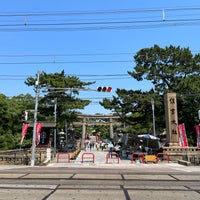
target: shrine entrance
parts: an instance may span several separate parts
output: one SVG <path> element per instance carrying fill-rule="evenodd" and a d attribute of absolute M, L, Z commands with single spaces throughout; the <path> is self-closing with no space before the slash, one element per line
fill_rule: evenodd
<path fill-rule="evenodd" d="M 81 125 L 82 127 L 82 132 L 81 149 L 85 148 L 84 147 L 84 142 L 86 138 L 86 126 L 92 126 L 96 125 L 105 126 L 109 126 L 109 134 L 111 139 L 113 139 L 114 135 L 113 128 L 113 126 L 121 126 L 121 124 L 120 122 L 116 122 L 115 120 L 120 118 L 118 116 L 108 115 L 88 115 L 80 114 L 79 113 L 78 118 L 81 119 L 81 122 L 73 122 L 73 125 Z"/>

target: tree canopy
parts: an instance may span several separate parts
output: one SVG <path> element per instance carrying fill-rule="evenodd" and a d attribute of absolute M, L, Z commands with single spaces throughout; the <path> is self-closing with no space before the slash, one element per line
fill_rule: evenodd
<path fill-rule="evenodd" d="M 76 119 L 76 109 L 82 109 L 91 102 L 88 100 L 83 100 L 78 97 L 80 90 L 84 89 L 88 86 L 94 82 L 83 82 L 78 78 L 74 76 L 66 76 L 63 70 L 61 73 L 48 74 L 44 72 L 40 72 L 39 90 L 40 90 L 38 111 L 37 120 L 40 121 L 54 121 L 54 110 L 55 100 L 57 105 L 57 127 L 61 130 L 65 125 L 69 124 Z M 23 122 L 22 117 L 22 111 L 27 110 L 28 112 L 28 121 L 33 121 L 34 115 L 35 102 L 35 98 L 29 94 L 21 94 L 10 98 L 0 93 L 0 149 L 4 150 L 8 149 L 19 148 Z M 31 145 L 32 134 L 31 130 L 27 130 L 31 133 L 26 135 L 26 139 L 23 143 L 23 147 L 30 147 Z M 37 76 L 35 77 L 28 77 L 24 84 L 35 87 Z"/>
<path fill-rule="evenodd" d="M 152 114 L 151 105 L 151 99 L 155 99 L 155 110 L 157 129 L 158 132 L 165 128 L 164 107 L 164 102 L 163 95 L 168 92 L 173 92 L 177 93 L 179 123 L 185 123 L 188 133 L 193 134 L 194 126 L 198 121 L 197 116 L 197 112 L 200 107 L 200 54 L 194 54 L 187 48 L 175 47 L 171 45 L 168 47 L 162 48 L 155 44 L 152 48 L 144 48 L 137 52 L 134 57 L 135 65 L 132 71 L 128 71 L 128 74 L 138 81 L 148 80 L 152 84 L 152 88 L 149 91 L 117 89 L 116 94 L 118 94 L 111 99 L 105 99 L 100 103 L 106 108 L 115 111 L 123 119 L 127 122 L 128 127 L 128 131 L 132 130 L 135 134 L 140 133 L 144 133 L 151 129 L 152 133 L 152 125 L 151 118 Z"/>
<path fill-rule="evenodd" d="M 44 114 L 45 116 L 49 116 L 49 119 L 53 119 L 54 116 L 52 115 L 54 107 L 55 99 L 57 103 L 57 114 L 58 122 L 62 124 L 66 122 L 66 118 L 69 123 L 71 119 L 72 121 L 75 117 L 74 110 L 79 109 L 84 109 L 84 107 L 88 105 L 90 102 L 89 100 L 83 100 L 79 98 L 78 99 L 79 91 L 84 89 L 89 85 L 93 84 L 95 82 L 83 82 L 77 77 L 73 76 L 69 76 L 65 74 L 64 70 L 60 72 L 62 73 L 52 73 L 48 74 L 44 72 L 40 72 L 40 79 L 39 83 L 40 87 L 40 91 L 43 92 L 43 96 L 40 100 L 39 108 L 40 110 L 40 114 Z M 38 77 L 28 77 L 28 79 L 24 82 L 29 86 L 35 86 L 36 81 Z"/>
<path fill-rule="evenodd" d="M 156 92 L 162 93 L 171 92 L 183 93 L 188 92 L 198 93 L 200 90 L 199 86 L 200 80 L 199 81 L 200 65 L 200 54 L 193 55 L 189 48 L 183 48 L 171 46 L 162 48 L 157 45 L 153 46 L 155 47 L 141 49 L 134 57 L 136 64 L 133 71 L 128 72 L 132 77 L 141 82 L 144 79 L 151 81 L 154 87 Z"/>
<path fill-rule="evenodd" d="M 29 94 L 20 94 L 20 95 L 9 98 L 2 94 L 0 94 L 0 108 L 1 106 L 0 113 L 0 149 L 11 149 L 19 147 L 19 143 L 21 135 L 22 126 L 22 122 L 21 115 L 23 110 L 26 109 L 33 109 L 34 107 L 34 98 Z"/>

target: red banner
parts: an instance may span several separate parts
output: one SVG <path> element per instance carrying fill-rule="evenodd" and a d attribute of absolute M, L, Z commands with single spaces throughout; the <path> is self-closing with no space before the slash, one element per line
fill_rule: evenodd
<path fill-rule="evenodd" d="M 23 142 L 23 141 L 28 129 L 29 124 L 27 123 L 23 123 L 22 130 L 22 134 L 20 142 L 21 146 Z"/>
<path fill-rule="evenodd" d="M 40 136 L 42 127 L 42 123 L 37 123 L 36 126 L 36 144 L 35 142 L 36 146 L 40 143 Z"/>
<path fill-rule="evenodd" d="M 188 147 L 188 143 L 186 133 L 185 127 L 184 123 L 179 125 L 178 124 L 178 129 L 179 141 L 179 145 L 182 147 Z"/>
<path fill-rule="evenodd" d="M 196 135 L 197 141 L 197 148 L 200 148 L 200 125 L 196 125 L 198 126 L 195 126 Z"/>

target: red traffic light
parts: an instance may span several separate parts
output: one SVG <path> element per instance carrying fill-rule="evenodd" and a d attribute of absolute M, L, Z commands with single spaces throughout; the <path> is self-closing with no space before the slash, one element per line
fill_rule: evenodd
<path fill-rule="evenodd" d="M 111 87 L 107 87 L 107 92 L 111 92 L 112 88 Z"/>
<path fill-rule="evenodd" d="M 97 87 L 97 91 L 100 92 L 111 92 L 112 88 L 111 87 L 107 87 L 103 86 L 105 87 Z"/>

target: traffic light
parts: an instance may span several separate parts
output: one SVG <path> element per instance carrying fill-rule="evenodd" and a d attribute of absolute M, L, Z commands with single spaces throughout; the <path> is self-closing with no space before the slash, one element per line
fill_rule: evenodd
<path fill-rule="evenodd" d="M 106 86 L 103 87 L 99 86 L 101 87 L 97 87 L 97 91 L 100 92 L 111 92 L 112 88 L 110 87 L 104 87 Z"/>
<path fill-rule="evenodd" d="M 22 111 L 22 119 L 23 121 L 27 121 L 28 119 L 28 112 L 26 111 Z"/>
<path fill-rule="evenodd" d="M 112 88 L 111 87 L 107 87 L 107 92 L 111 92 Z"/>

